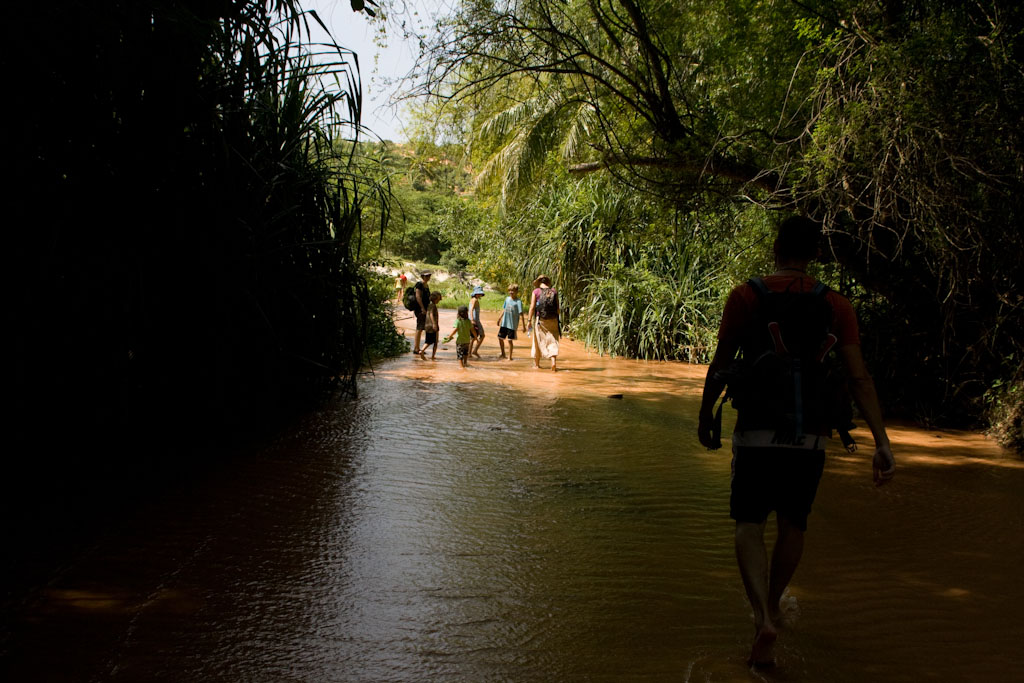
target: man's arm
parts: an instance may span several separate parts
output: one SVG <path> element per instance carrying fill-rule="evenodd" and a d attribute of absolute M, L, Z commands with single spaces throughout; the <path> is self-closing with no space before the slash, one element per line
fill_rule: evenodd
<path fill-rule="evenodd" d="M 718 448 L 712 436 L 712 427 L 714 420 L 714 407 L 716 402 L 726 386 L 725 381 L 716 377 L 717 373 L 728 365 L 735 357 L 739 346 L 732 342 L 720 341 L 707 372 L 698 421 L 698 437 L 701 444 L 708 448 Z"/>
<path fill-rule="evenodd" d="M 880 405 L 872 378 L 865 365 L 859 344 L 849 344 L 839 348 L 839 354 L 847 371 L 849 388 L 852 397 L 872 433 L 875 445 L 872 464 L 873 476 L 876 485 L 881 485 L 893 478 L 895 471 L 894 458 L 883 420 Z"/>

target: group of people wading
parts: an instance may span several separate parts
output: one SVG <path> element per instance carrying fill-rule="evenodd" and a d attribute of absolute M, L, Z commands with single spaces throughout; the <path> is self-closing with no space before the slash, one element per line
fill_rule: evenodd
<path fill-rule="evenodd" d="M 781 601 L 801 559 L 807 522 L 825 465 L 825 443 L 836 429 L 842 436 L 851 425 L 849 407 L 851 397 L 873 436 L 872 471 L 877 486 L 893 479 L 895 464 L 874 385 L 862 358 L 857 318 L 849 300 L 806 274 L 808 264 L 820 254 L 821 225 L 797 215 L 782 222 L 774 246 L 776 271 L 735 287 L 728 297 L 718 332 L 718 345 L 708 371 L 698 418 L 698 441 L 709 449 L 721 448 L 721 406 L 714 408 L 724 390 L 738 414 L 732 440 L 730 515 L 735 522 L 735 550 L 741 578 L 754 615 L 754 637 L 747 663 L 757 668 L 775 664 L 774 644 L 786 621 Z M 558 296 L 545 275 L 536 279 L 529 306 L 529 328 L 523 320 L 523 332 L 532 329 L 531 355 L 538 368 L 540 358 L 549 358 L 554 371 L 558 352 Z M 484 337 L 478 305 L 484 290 L 476 288 L 469 307 L 460 307 L 455 329 L 460 361 L 477 352 Z M 437 319 L 435 302 L 441 297 L 429 293 L 430 274 L 417 286 L 417 325 L 415 353 L 426 354 L 419 337 L 426 330 L 426 344 L 436 344 Z M 510 360 L 522 309 L 515 284 L 509 290 L 499 323 L 503 358 L 507 340 Z M 764 537 L 767 520 L 775 512 L 778 534 L 769 560 Z M 840 368 L 829 366 L 834 356 Z"/>
<path fill-rule="evenodd" d="M 547 275 L 540 275 L 534 280 L 527 314 L 523 316 L 523 304 L 519 297 L 519 284 L 510 284 L 497 322 L 498 338 L 501 351 L 499 358 L 511 361 L 520 328 L 531 340 L 530 355 L 536 368 L 540 368 L 541 359 L 550 359 L 550 369 L 556 372 L 559 349 L 561 308 L 558 294 Z M 442 298 L 440 293 L 430 291 L 431 272 L 423 271 L 420 282 L 416 283 L 406 304 L 415 313 L 416 329 L 412 353 L 425 358 L 429 348 L 432 360 L 436 358 L 440 328 L 437 304 Z M 470 304 L 458 307 L 454 328 L 441 342 L 446 343 L 454 338 L 456 345 L 456 355 L 461 367 L 466 368 L 471 358 L 481 359 L 479 351 L 486 335 L 481 319 L 481 300 L 486 294 L 481 286 L 476 286 L 470 295 Z M 395 285 L 402 292 L 405 282 L 403 275 Z"/>

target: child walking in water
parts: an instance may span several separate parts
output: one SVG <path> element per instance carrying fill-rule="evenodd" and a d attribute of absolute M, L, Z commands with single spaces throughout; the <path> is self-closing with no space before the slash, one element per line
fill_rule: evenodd
<path fill-rule="evenodd" d="M 501 350 L 500 358 L 506 358 L 505 347 L 505 340 L 508 339 L 508 353 L 507 357 L 509 361 L 513 360 L 513 351 L 514 341 L 517 337 L 517 329 L 521 323 L 523 332 L 526 333 L 526 320 L 523 314 L 522 303 L 519 299 L 519 284 L 511 284 L 508 289 L 508 293 L 503 306 L 502 314 L 498 319 L 497 323 L 499 327 L 498 337 Z"/>
<path fill-rule="evenodd" d="M 438 343 L 438 334 L 440 330 L 439 323 L 439 313 L 437 307 L 437 303 L 442 299 L 442 295 L 438 292 L 433 292 L 430 298 L 430 302 L 428 306 L 424 330 L 425 334 L 425 341 L 420 354 L 425 360 L 428 345 L 432 347 L 431 360 L 435 360 Z"/>
<path fill-rule="evenodd" d="M 476 286 L 471 294 L 469 308 L 469 312 L 470 318 L 475 330 L 475 341 L 470 344 L 470 354 L 480 359 L 479 349 L 483 342 L 485 336 L 484 329 L 480 317 L 480 300 L 485 296 L 485 292 L 481 286 Z"/>
<path fill-rule="evenodd" d="M 468 368 L 468 361 L 471 343 L 476 337 L 476 331 L 469 319 L 468 306 L 460 306 L 457 311 L 457 316 L 453 330 L 443 341 L 446 343 L 455 337 L 457 349 L 457 357 L 463 369 Z"/>

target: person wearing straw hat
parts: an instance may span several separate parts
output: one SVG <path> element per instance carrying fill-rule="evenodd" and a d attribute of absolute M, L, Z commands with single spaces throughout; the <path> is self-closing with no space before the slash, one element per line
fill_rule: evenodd
<path fill-rule="evenodd" d="M 557 291 L 551 285 L 550 277 L 541 274 L 534 282 L 529 311 L 529 318 L 533 328 L 531 352 L 535 368 L 540 368 L 540 358 L 551 358 L 551 371 L 557 371 L 557 357 L 559 350 L 560 328 L 560 304 Z"/>
<path fill-rule="evenodd" d="M 470 302 L 469 306 L 470 318 L 476 333 L 474 340 L 470 345 L 470 351 L 472 355 L 479 359 L 480 358 L 479 349 L 485 337 L 484 328 L 481 322 L 480 313 L 480 300 L 484 297 L 485 293 L 482 286 L 475 287 L 470 296 Z"/>

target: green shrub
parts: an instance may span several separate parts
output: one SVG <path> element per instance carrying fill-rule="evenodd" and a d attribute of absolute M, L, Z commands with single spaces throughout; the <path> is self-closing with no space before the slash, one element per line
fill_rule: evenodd
<path fill-rule="evenodd" d="M 394 281 L 391 277 L 366 270 L 365 275 L 367 280 L 369 296 L 366 325 L 367 332 L 366 349 L 369 360 L 399 355 L 409 350 L 408 340 L 396 329 L 393 318 L 391 304 L 394 294 Z"/>
<path fill-rule="evenodd" d="M 443 293 L 443 298 L 438 304 L 438 308 L 449 309 L 456 309 L 460 306 L 468 306 L 472 287 L 459 285 L 459 286 L 448 289 Z M 505 295 L 499 292 L 486 292 L 480 303 L 481 311 L 494 311 L 501 310 L 503 306 Z"/>
<path fill-rule="evenodd" d="M 996 381 L 986 395 L 988 421 L 990 426 L 989 434 L 1005 447 L 1012 450 L 1019 455 L 1024 456 L 1024 381 L 1018 380 L 1008 382 Z"/>

